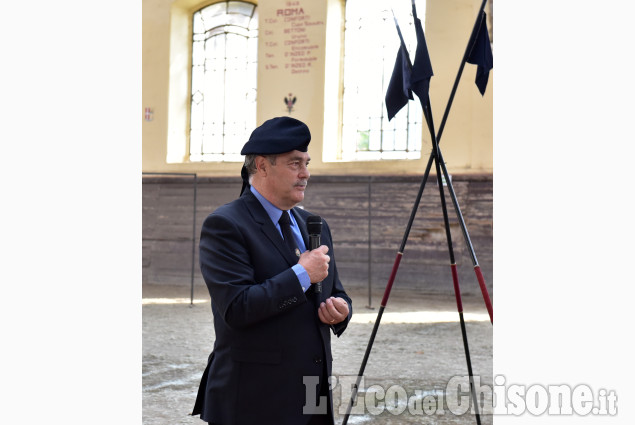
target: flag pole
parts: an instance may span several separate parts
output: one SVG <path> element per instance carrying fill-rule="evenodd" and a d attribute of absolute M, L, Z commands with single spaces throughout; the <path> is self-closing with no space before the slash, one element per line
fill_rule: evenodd
<path fill-rule="evenodd" d="M 487 51 L 490 46 L 484 43 L 481 30 L 487 31 L 486 23 L 482 21 L 484 16 L 483 8 L 486 2 L 482 2 L 475 24 L 463 57 L 462 66 L 454 85 L 454 89 L 447 107 L 443 125 L 447 119 L 449 108 L 458 84 L 458 79 L 461 75 L 464 62 L 476 63 L 478 65 L 476 83 L 483 94 L 487 84 L 487 74 L 491 68 L 491 50 L 488 56 Z M 419 97 L 423 110 L 428 106 L 431 119 L 431 110 L 429 106 L 429 81 L 433 74 L 421 21 L 417 16 L 415 0 L 412 0 L 412 12 L 418 41 L 415 60 L 410 76 L 410 88 Z M 490 318 L 493 325 L 493 314 L 491 302 L 480 267 L 477 262 L 475 253 L 466 228 L 456 196 L 439 147 L 440 133 L 436 137 L 436 142 L 431 153 L 427 168 L 429 171 L 433 157 L 438 158 L 446 176 L 446 180 L 465 240 L 470 253 L 477 278 Z M 431 134 L 435 131 L 432 123 Z"/>
<path fill-rule="evenodd" d="M 462 300 L 458 277 L 458 273 L 452 244 L 452 240 L 443 186 L 440 162 L 440 150 L 436 139 L 429 97 L 427 97 L 425 105 L 423 99 L 420 99 L 423 107 L 424 113 L 432 141 L 433 147 L 433 152 L 437 176 L 437 180 L 443 215 L 452 276 L 456 302 L 458 311 L 463 342 L 469 378 L 470 390 L 472 396 L 477 424 L 481 425 L 478 403 L 478 399 L 476 394 L 466 329 L 463 313 Z"/>
<path fill-rule="evenodd" d="M 474 269 L 490 319 L 490 321 L 493 325 L 493 309 L 491 301 L 485 282 L 480 266 L 476 257 L 472 243 L 466 227 L 456 195 L 450 180 L 450 177 L 445 164 L 440 148 L 438 151 L 440 164 L 448 186 L 450 194 L 462 232 L 471 257 Z"/>
<path fill-rule="evenodd" d="M 477 425 L 481 425 L 480 418 L 478 400 L 476 393 L 464 317 L 458 275 L 454 253 L 442 179 L 441 166 L 442 159 L 437 136 L 435 132 L 429 96 L 427 91 L 417 93 L 420 100 L 431 137 L 433 151 L 430 157 L 434 156 L 440 199 L 442 208 L 452 275 L 455 295 L 460 322 L 469 379 L 470 389 L 474 406 Z M 465 62 L 467 62 L 469 53 L 475 39 L 476 32 L 479 27 L 479 21 L 483 19 L 483 10 L 487 0 L 483 0 L 480 10 L 463 58 L 460 70 L 444 115 L 444 125 L 460 78 Z M 445 177 L 448 187 L 452 187 L 447 170 L 444 166 Z M 425 43 L 422 30 L 419 22 L 418 37 Z M 415 20 L 415 28 L 417 23 L 415 4 L 414 0 L 412 0 L 413 13 Z M 453 197 L 454 207 L 460 217 L 460 210 L 454 196 Z M 461 221 L 465 236 L 467 233 L 462 220 Z M 470 248 L 472 243 L 467 243 Z M 415 67 L 417 61 L 415 57 Z"/>
<path fill-rule="evenodd" d="M 436 150 L 430 155 L 418 193 L 398 252 L 379 308 L 377 317 L 363 359 L 345 416 L 342 425 L 346 425 L 353 405 L 355 402 L 362 376 L 363 376 L 376 334 L 392 288 L 405 247 L 422 195 L 436 152 L 445 174 L 447 183 L 461 224 L 462 230 L 468 244 L 475 267 L 481 288 L 486 290 L 480 270 L 463 220 L 456 199 L 438 144 L 444 126 L 466 61 L 469 53 L 470 42 L 476 33 L 481 15 L 487 0 L 483 0 L 474 28 L 460 67 L 442 122 L 439 134 L 432 140 L 436 142 Z M 459 294 L 457 301 L 460 318 L 463 319 L 462 312 L 462 305 Z M 473 389 L 473 381 L 471 367 L 468 359 L 468 370 L 470 377 L 470 384 Z M 393 11 L 393 15 L 399 36 L 403 44 L 403 38 Z M 488 309 L 492 321 L 491 303 L 490 302 Z M 465 335 L 465 327 L 463 321 L 462 326 L 463 335 Z M 466 350 L 466 356 L 469 360 L 469 351 Z M 437 171 L 438 181 L 441 172 Z M 453 276 L 457 268 L 453 267 Z M 466 337 L 463 342 L 467 346 Z M 482 295 L 486 298 L 486 291 Z M 437 162 L 437 170 L 440 163 Z M 455 294 L 457 293 L 455 285 Z"/>
<path fill-rule="evenodd" d="M 440 150 L 438 150 L 439 158 L 450 192 L 451 196 L 464 238 L 472 259 L 474 269 L 491 322 L 493 325 L 493 309 L 491 301 L 480 266 L 476 257 L 462 214 L 452 185 Z M 480 7 L 457 74 L 439 129 L 436 136 L 437 144 L 440 143 L 441 138 L 462 74 L 465 65 L 468 59 L 471 47 L 473 46 L 479 28 L 482 24 L 483 14 L 487 0 L 483 0 Z"/>

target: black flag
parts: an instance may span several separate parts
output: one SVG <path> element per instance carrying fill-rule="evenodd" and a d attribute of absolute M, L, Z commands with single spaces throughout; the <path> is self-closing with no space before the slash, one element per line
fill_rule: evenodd
<path fill-rule="evenodd" d="M 493 67 L 493 58 L 487 25 L 486 24 L 486 15 L 484 11 L 482 11 L 478 30 L 474 38 L 470 52 L 466 62 L 477 65 L 476 79 L 475 82 L 481 94 L 484 95 L 488 81 L 489 72 Z"/>
<path fill-rule="evenodd" d="M 419 98 L 424 109 L 427 104 L 429 93 L 429 85 L 431 76 L 433 76 L 433 72 L 429 55 L 421 22 L 416 13 L 415 0 L 412 0 L 412 11 L 414 19 L 415 30 L 417 39 L 417 45 L 414 62 L 410 79 L 410 88 Z"/>
<path fill-rule="evenodd" d="M 410 86 L 410 76 L 412 67 L 408 52 L 396 19 L 395 22 L 400 39 L 400 47 L 398 51 L 393 71 L 385 97 L 385 103 L 389 121 L 406 105 L 409 99 L 414 99 Z"/>

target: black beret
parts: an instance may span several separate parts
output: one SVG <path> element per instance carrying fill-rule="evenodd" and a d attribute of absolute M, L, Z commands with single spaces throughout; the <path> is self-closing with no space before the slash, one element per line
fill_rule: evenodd
<path fill-rule="evenodd" d="M 254 130 L 246 144 L 242 147 L 241 155 L 255 154 L 258 155 L 279 154 L 297 150 L 306 153 L 311 136 L 308 126 L 300 121 L 290 117 L 284 116 L 270 119 L 265 122 Z"/>

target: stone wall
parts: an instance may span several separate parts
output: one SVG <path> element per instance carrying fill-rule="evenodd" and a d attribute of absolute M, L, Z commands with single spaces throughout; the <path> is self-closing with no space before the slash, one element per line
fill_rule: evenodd
<path fill-rule="evenodd" d="M 312 176 L 302 205 L 308 210 L 323 217 L 329 224 L 333 234 L 335 256 L 342 281 L 347 288 L 369 288 L 374 293 L 383 294 L 398 251 L 403 243 L 406 230 L 421 184 L 422 176 Z M 198 263 L 198 240 L 203 219 L 216 208 L 236 198 L 242 185 L 239 178 L 195 177 L 191 175 L 143 175 L 143 283 L 191 286 L 204 286 Z M 453 293 L 450 258 L 436 177 L 432 174 L 426 183 L 405 247 L 393 288 L 424 293 Z M 453 175 L 452 183 L 475 256 L 484 276 L 489 292 L 492 297 L 492 175 Z M 479 294 L 480 290 L 473 268 L 474 263 L 446 185 L 445 190 L 454 253 L 462 294 Z"/>

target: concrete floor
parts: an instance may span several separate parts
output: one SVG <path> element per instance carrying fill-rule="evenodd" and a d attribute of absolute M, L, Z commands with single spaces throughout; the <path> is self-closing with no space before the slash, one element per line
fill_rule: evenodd
<path fill-rule="evenodd" d="M 348 424 L 397 424 L 424 423 L 441 424 L 476 424 L 476 416 L 466 411 L 471 400 L 467 393 L 458 391 L 468 391 L 467 365 L 459 318 L 453 293 L 444 296 L 406 293 L 394 287 L 387 304 L 364 373 L 363 382 Z M 199 381 L 214 339 L 214 332 L 208 294 L 205 287 L 196 287 L 192 305 L 189 286 L 148 286 L 143 287 L 143 394 L 143 425 L 203 424 L 199 418 L 189 416 L 195 399 Z M 333 391 L 336 425 L 341 423 L 349 403 L 351 385 L 355 382 L 376 318 L 383 292 L 371 296 L 372 309 L 367 308 L 369 301 L 367 290 L 348 291 L 353 300 L 354 316 L 342 338 L 333 338 L 334 374 L 339 380 Z M 481 295 L 462 298 L 471 363 L 476 385 L 485 404 L 480 409 L 481 424 L 492 424 L 492 327 Z"/>

